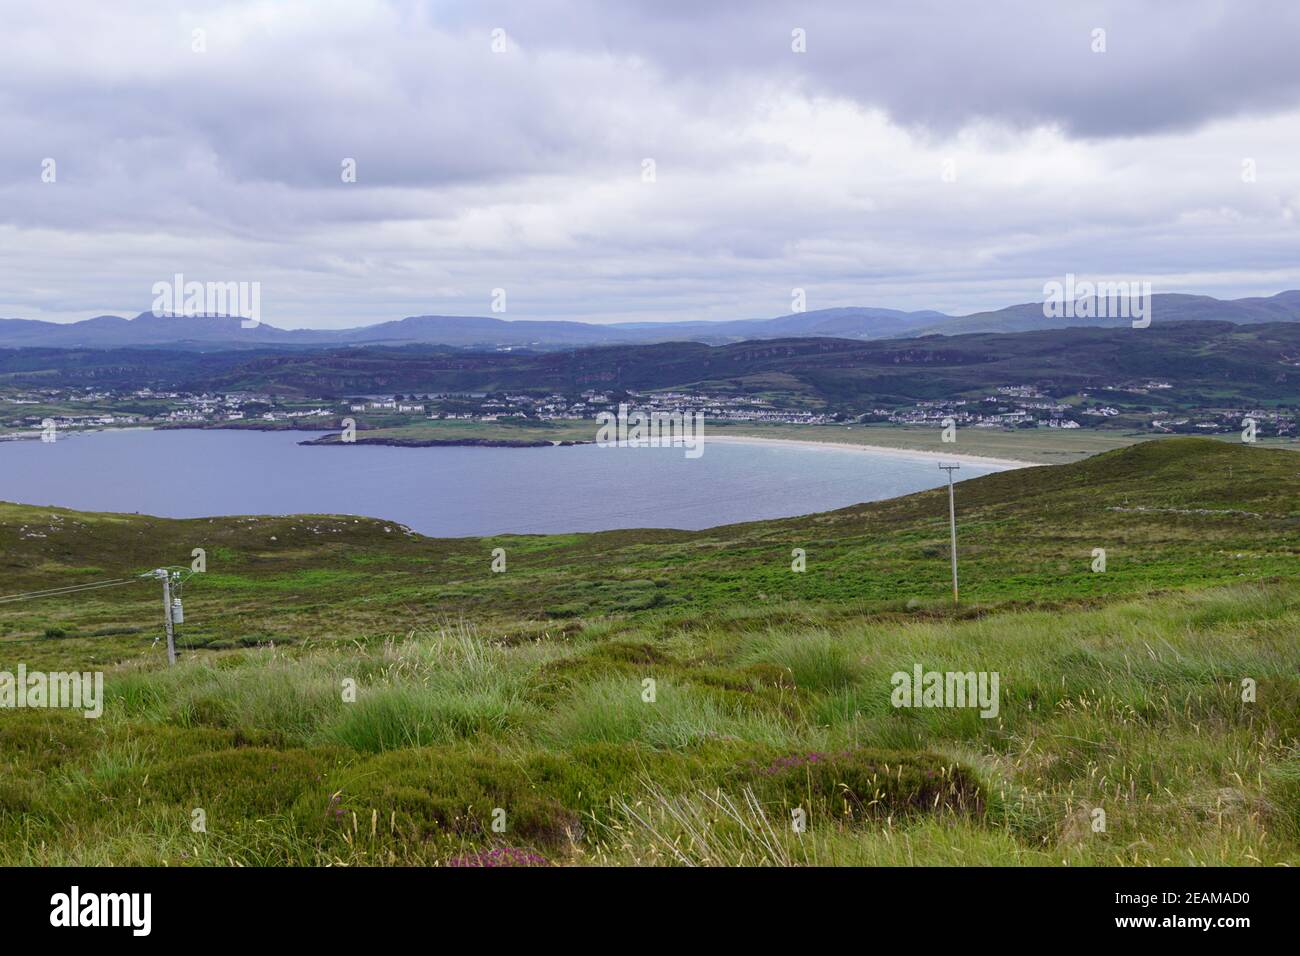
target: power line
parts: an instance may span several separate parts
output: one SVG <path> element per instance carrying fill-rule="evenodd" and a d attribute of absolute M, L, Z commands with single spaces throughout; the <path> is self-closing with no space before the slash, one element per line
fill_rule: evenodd
<path fill-rule="evenodd" d="M 79 584 L 19 593 L 0 597 L 0 604 L 15 603 L 27 600 L 50 597 L 65 597 L 80 594 L 84 592 L 137 583 L 150 579 L 158 580 L 162 583 L 165 632 L 169 665 L 176 664 L 176 646 L 174 625 L 183 621 L 180 595 L 183 583 L 190 575 L 187 569 L 178 569 L 174 567 L 163 567 L 128 578 Z"/>
<path fill-rule="evenodd" d="M 0 600 L 5 600 L 44 595 L 63 591 L 80 589 L 88 587 L 106 586 L 112 584 L 125 583 L 136 580 L 132 578 L 123 578 L 99 582 L 87 582 L 44 589 L 38 589 L 27 592 L 20 592 L 12 595 L 0 596 Z"/>
<path fill-rule="evenodd" d="M 81 584 L 14 594 L 0 597 L 0 604 L 16 602 L 46 597 L 61 597 L 86 591 L 137 583 L 137 578 L 123 579 Z"/>

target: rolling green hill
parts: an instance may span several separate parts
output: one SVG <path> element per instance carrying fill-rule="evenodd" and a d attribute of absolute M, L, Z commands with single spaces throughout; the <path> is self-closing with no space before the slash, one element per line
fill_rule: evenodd
<path fill-rule="evenodd" d="M 992 474 L 957 486 L 963 604 L 949 605 L 946 493 L 941 490 L 814 515 L 711 529 L 434 540 L 382 521 L 326 516 L 176 520 L 0 505 L 0 560 L 9 593 L 114 578 L 207 551 L 208 569 L 186 582 L 181 664 L 168 670 L 158 645 L 158 585 L 146 582 L 59 599 L 0 604 L 0 668 L 103 668 L 109 677 L 104 718 L 44 710 L 0 711 L 0 861 L 12 863 L 474 863 L 485 853 L 561 863 L 1300 863 L 1300 590 L 1300 468 L 1293 454 L 1197 439 L 1166 439 L 1109 452 L 1078 463 Z M 893 708 L 890 675 L 916 667 L 1000 674 L 999 715 L 985 720 L 970 708 Z M 807 833 L 790 829 L 791 810 L 807 812 Z M 190 830 L 193 809 L 206 810 L 207 832 Z M 505 549 L 506 571 L 491 571 L 492 549 Z M 807 571 L 792 571 L 793 549 L 806 550 Z M 506 832 L 491 829 L 494 809 L 505 810 Z M 1106 549 L 1105 572 L 1092 571 L 1096 548 Z"/>

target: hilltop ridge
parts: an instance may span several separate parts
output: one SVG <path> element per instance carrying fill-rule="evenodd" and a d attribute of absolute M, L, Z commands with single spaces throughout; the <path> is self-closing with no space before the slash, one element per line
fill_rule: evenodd
<path fill-rule="evenodd" d="M 799 337 L 819 337 L 867 340 L 936 334 L 953 335 L 976 332 L 1012 332 L 1073 327 L 1105 328 L 1127 326 L 1129 318 L 1051 318 L 1038 301 L 958 317 L 927 309 L 913 311 L 857 306 L 822 308 L 769 318 L 602 323 L 572 320 L 507 319 L 494 316 L 420 315 L 342 329 L 280 328 L 268 321 L 252 327 L 229 315 L 175 316 L 143 312 L 132 318 L 106 314 L 68 324 L 26 319 L 0 319 L 0 348 L 113 348 L 155 346 L 199 348 L 310 347 L 424 344 L 476 349 L 527 349 L 541 351 L 583 347 L 687 341 L 717 345 L 743 341 Z M 1300 290 L 1287 290 L 1271 296 L 1225 300 L 1203 295 L 1160 293 L 1151 296 L 1150 310 L 1160 322 L 1223 321 L 1246 325 L 1300 321 Z"/>

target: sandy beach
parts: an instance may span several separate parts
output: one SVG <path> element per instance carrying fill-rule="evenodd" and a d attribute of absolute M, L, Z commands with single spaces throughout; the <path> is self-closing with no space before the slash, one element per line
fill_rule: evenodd
<path fill-rule="evenodd" d="M 818 447 L 830 449 L 868 452 L 873 454 L 923 460 L 977 464 L 1009 469 L 1038 466 L 1042 463 L 1010 459 L 997 458 L 958 453 L 936 452 L 924 450 L 901 449 L 895 447 L 856 443 L 847 443 L 740 436 L 727 436 L 709 435 L 706 429 L 704 443 L 720 442 L 780 445 L 795 447 Z"/>

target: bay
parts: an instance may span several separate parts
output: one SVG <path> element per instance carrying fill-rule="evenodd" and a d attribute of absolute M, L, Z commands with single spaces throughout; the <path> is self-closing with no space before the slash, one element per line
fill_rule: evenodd
<path fill-rule="evenodd" d="M 341 446 L 300 446 L 310 433 L 224 430 L 123 430 L 61 436 L 58 442 L 18 441 L 0 443 L 0 500 L 94 511 L 135 512 L 175 518 L 296 513 L 364 515 L 394 521 L 428 536 L 451 537 L 515 533 L 561 533 L 645 527 L 695 530 L 725 524 L 819 512 L 920 491 L 947 482 L 934 460 L 899 453 L 806 444 L 706 441 L 704 455 L 690 460 L 681 449 L 579 446 L 527 448 Z M 1005 469 L 1003 465 L 963 462 L 957 476 L 964 479 Z"/>

